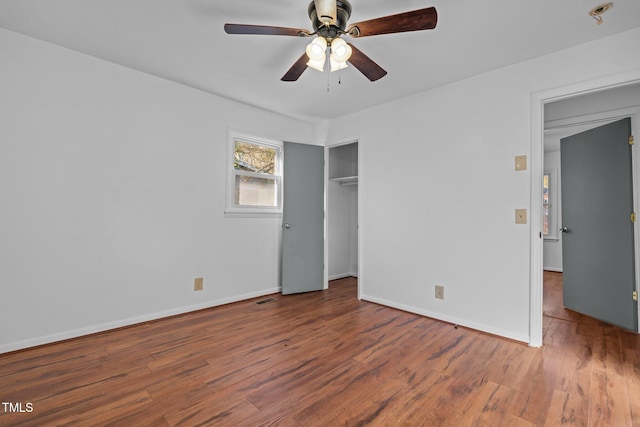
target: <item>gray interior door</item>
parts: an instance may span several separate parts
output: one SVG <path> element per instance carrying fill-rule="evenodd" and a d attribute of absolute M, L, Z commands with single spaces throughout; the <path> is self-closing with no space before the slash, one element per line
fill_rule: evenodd
<path fill-rule="evenodd" d="M 631 295 L 635 289 L 634 226 L 631 220 L 633 210 L 632 193 L 632 165 L 629 138 L 632 126 L 629 118 L 561 139 L 562 214 L 563 248 L 563 305 L 570 309 L 627 329 L 637 331 L 637 304 Z"/>
<path fill-rule="evenodd" d="M 282 268 L 282 294 L 288 294 L 320 290 L 324 288 L 324 147 L 284 142 L 283 182 Z"/>

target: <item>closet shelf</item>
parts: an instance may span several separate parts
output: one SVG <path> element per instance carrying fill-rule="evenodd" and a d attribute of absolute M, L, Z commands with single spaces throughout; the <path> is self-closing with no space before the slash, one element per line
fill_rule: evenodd
<path fill-rule="evenodd" d="M 354 176 L 330 178 L 330 180 L 338 182 L 341 185 L 357 185 L 358 181 L 358 177 L 358 175 Z"/>

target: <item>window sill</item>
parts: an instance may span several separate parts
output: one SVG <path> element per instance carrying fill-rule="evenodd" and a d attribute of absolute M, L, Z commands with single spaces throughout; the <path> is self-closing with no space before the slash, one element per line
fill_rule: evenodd
<path fill-rule="evenodd" d="M 282 212 L 274 211 L 240 210 L 225 210 L 225 218 L 282 218 Z"/>

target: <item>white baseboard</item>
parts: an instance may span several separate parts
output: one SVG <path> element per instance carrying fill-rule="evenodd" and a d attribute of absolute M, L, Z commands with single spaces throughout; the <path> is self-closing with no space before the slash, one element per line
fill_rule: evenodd
<path fill-rule="evenodd" d="M 356 277 L 357 279 L 357 273 L 342 273 L 344 274 L 330 275 L 328 279 L 329 281 L 334 280 L 336 280 L 349 277 Z"/>
<path fill-rule="evenodd" d="M 515 334 L 511 331 L 509 331 L 487 325 L 469 321 L 465 319 L 461 319 L 435 312 L 386 300 L 366 295 L 362 295 L 362 300 L 373 302 L 382 305 L 402 310 L 408 312 L 424 316 L 449 323 L 480 331 L 529 344 L 529 336 L 525 335 Z"/>
<path fill-rule="evenodd" d="M 179 307 L 159 312 L 151 313 L 120 320 L 90 326 L 39 337 L 32 338 L 2 345 L 0 345 L 0 354 L 65 340 L 124 327 L 177 315 L 250 299 L 279 292 L 282 290 L 278 287 L 277 287 L 254 292 L 210 301 L 188 306 Z"/>

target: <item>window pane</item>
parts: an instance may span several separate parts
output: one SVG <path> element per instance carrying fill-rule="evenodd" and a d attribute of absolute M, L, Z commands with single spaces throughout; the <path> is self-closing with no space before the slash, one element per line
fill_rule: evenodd
<path fill-rule="evenodd" d="M 266 178 L 258 178 L 239 175 L 235 175 L 235 204 L 239 206 L 250 206 L 277 207 L 277 183 L 276 179 Z"/>
<path fill-rule="evenodd" d="M 234 169 L 265 174 L 274 175 L 276 170 L 277 149 L 272 147 L 267 147 L 240 141 L 236 141 L 234 153 Z"/>
<path fill-rule="evenodd" d="M 545 174 L 543 178 L 543 235 L 549 235 L 550 229 L 550 215 L 549 194 L 550 174 Z"/>
<path fill-rule="evenodd" d="M 550 223 L 549 225 L 550 218 L 549 205 L 543 205 L 543 235 L 549 235 L 550 227 Z"/>

